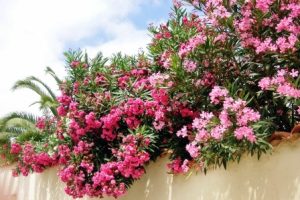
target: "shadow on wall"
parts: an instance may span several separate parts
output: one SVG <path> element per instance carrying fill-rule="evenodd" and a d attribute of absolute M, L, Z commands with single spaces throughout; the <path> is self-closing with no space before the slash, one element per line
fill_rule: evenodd
<path fill-rule="evenodd" d="M 45 171 L 41 174 L 32 174 L 27 177 L 20 177 L 19 183 L 18 200 L 71 200 L 72 198 L 64 193 L 64 186 L 62 182 L 58 179 L 57 172 L 57 168 L 52 168 Z"/>
<path fill-rule="evenodd" d="M 207 176 L 201 173 L 188 176 L 174 176 L 166 174 L 166 167 L 167 159 L 165 158 L 149 167 L 146 175 L 140 180 L 129 190 L 128 194 L 120 199 L 125 200 L 208 200 L 258 200 L 300 200 L 300 142 L 298 141 L 293 143 L 283 144 L 275 148 L 272 155 L 265 155 L 258 162 L 256 157 L 252 157 L 246 156 L 241 160 L 240 164 L 233 163 L 229 165 L 227 170 L 221 169 L 209 170 Z"/>
<path fill-rule="evenodd" d="M 12 177 L 12 167 L 2 167 L 4 168 L 0 168 L 0 199 L 3 200 L 16 200 L 17 198 L 17 192 L 18 182 L 18 178 Z"/>
<path fill-rule="evenodd" d="M 128 194 L 119 199 L 122 200 L 221 200 L 296 200 L 300 199 L 300 141 L 287 144 L 282 144 L 274 150 L 273 155 L 267 155 L 262 157 L 260 161 L 257 161 L 256 157 L 244 157 L 239 164 L 233 163 L 229 165 L 227 170 L 221 169 L 209 170 L 207 176 L 201 173 L 188 176 L 175 176 L 166 173 L 166 168 L 167 158 L 162 158 L 148 167 L 147 174 L 140 180 L 134 183 L 133 187 L 129 189 Z M 53 168 L 46 171 L 42 174 L 34 174 L 27 177 L 17 178 L 12 178 L 7 169 L 1 169 L 0 174 L 0 199 L 7 200 L 17 199 L 20 200 L 66 200 L 73 199 L 64 193 L 64 184 L 58 180 L 57 173 L 57 169 Z M 114 198 L 106 198 L 103 200 L 111 200 Z M 90 198 L 83 198 L 87 200 Z"/>

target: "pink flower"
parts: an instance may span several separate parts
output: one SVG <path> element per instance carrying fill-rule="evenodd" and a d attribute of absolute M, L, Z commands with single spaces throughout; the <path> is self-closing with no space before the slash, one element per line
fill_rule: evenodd
<path fill-rule="evenodd" d="M 173 0 L 173 4 L 176 8 L 180 8 L 182 5 L 183 4 L 179 1 L 181 0 Z"/>
<path fill-rule="evenodd" d="M 270 89 L 269 88 L 271 84 L 271 79 L 268 77 L 264 77 L 266 78 L 261 79 L 258 84 L 261 89 L 264 90 Z"/>
<path fill-rule="evenodd" d="M 125 119 L 126 123 L 129 129 L 136 129 L 141 123 L 142 122 L 135 117 L 128 117 L 126 118 Z"/>
<path fill-rule="evenodd" d="M 16 143 L 12 143 L 11 146 L 11 148 L 10 153 L 13 154 L 19 154 L 22 150 L 22 148 L 20 144 Z"/>
<path fill-rule="evenodd" d="M 82 161 L 80 165 L 80 167 L 84 168 L 87 172 L 87 173 L 91 173 L 93 171 L 94 167 L 93 163 L 90 163 L 86 161 Z"/>
<path fill-rule="evenodd" d="M 88 143 L 84 141 L 80 140 L 82 141 L 78 141 L 80 142 L 75 146 L 73 151 L 75 155 L 86 154 L 88 154 L 91 149 L 94 145 L 93 143 Z"/>
<path fill-rule="evenodd" d="M 247 107 L 245 108 L 243 108 L 237 115 L 237 124 L 240 126 L 247 126 L 248 124 L 248 123 L 252 122 L 256 122 L 260 119 L 260 115 L 259 113 L 254 111 L 254 110 Z"/>
<path fill-rule="evenodd" d="M 221 100 L 228 96 L 228 91 L 225 89 L 223 89 L 219 86 L 215 86 L 209 94 L 210 99 L 213 104 L 219 104 Z"/>
<path fill-rule="evenodd" d="M 178 54 L 180 57 L 181 58 L 185 57 L 186 56 L 193 51 L 200 45 L 205 43 L 207 38 L 204 33 L 200 33 L 196 35 L 189 39 L 187 43 L 182 43 L 180 46 Z"/>
<path fill-rule="evenodd" d="M 295 98 L 295 99 L 300 98 L 300 89 L 297 88 L 292 84 L 290 79 L 297 78 L 298 76 L 298 71 L 294 69 L 291 70 L 291 72 L 286 71 L 288 70 L 283 69 L 282 70 L 278 70 L 277 75 L 271 78 L 263 78 L 260 82 L 260 83 L 265 81 L 263 80 L 268 80 L 269 84 L 268 82 L 269 87 L 266 89 L 273 89 L 282 96 L 288 97 Z M 262 85 L 264 84 L 259 84 Z"/>
<path fill-rule="evenodd" d="M 220 125 L 217 126 L 212 129 L 210 135 L 211 133 L 211 137 L 217 140 L 220 140 L 223 136 L 223 135 L 227 130 L 224 126 Z"/>
<path fill-rule="evenodd" d="M 167 91 L 164 89 L 155 89 L 157 90 L 152 90 L 151 95 L 155 101 L 156 101 L 162 104 L 162 105 L 166 105 L 164 106 L 168 105 L 169 101 L 169 97 Z"/>
<path fill-rule="evenodd" d="M 198 142 L 204 142 L 208 140 L 210 136 L 208 132 L 209 131 L 207 131 L 204 129 L 200 129 L 196 134 L 195 141 Z"/>
<path fill-rule="evenodd" d="M 69 106 L 69 109 L 74 112 L 78 111 L 77 110 L 78 104 L 77 102 L 71 102 Z"/>
<path fill-rule="evenodd" d="M 284 18 L 277 24 L 276 28 L 277 32 L 282 32 L 284 30 L 289 31 L 290 28 L 293 22 L 293 19 L 290 17 L 286 17 Z"/>
<path fill-rule="evenodd" d="M 273 2 L 273 0 L 256 0 L 256 8 L 260 10 L 265 13 L 266 12 L 268 12 L 270 6 Z"/>
<path fill-rule="evenodd" d="M 187 72 L 194 72 L 196 70 L 197 66 L 195 62 L 193 62 L 195 61 L 185 60 L 183 64 L 184 68 Z"/>
<path fill-rule="evenodd" d="M 161 121 L 157 121 L 159 122 L 155 121 L 154 120 L 153 125 L 155 129 L 155 130 L 159 131 L 163 129 L 165 126 L 165 122 Z"/>
<path fill-rule="evenodd" d="M 177 131 L 176 135 L 179 137 L 183 137 L 184 138 L 188 136 L 187 132 L 187 128 L 188 127 L 184 126 L 183 127 L 181 130 Z"/>
<path fill-rule="evenodd" d="M 176 159 L 171 162 L 172 163 L 167 164 L 167 166 L 171 171 L 172 173 L 176 174 L 185 173 L 189 171 L 189 162 L 186 158 L 182 163 L 182 160 L 179 158 Z"/>
<path fill-rule="evenodd" d="M 199 0 L 193 0 L 192 3 L 192 5 L 197 6 L 199 6 Z"/>
<path fill-rule="evenodd" d="M 65 94 L 64 94 L 61 96 L 57 97 L 57 101 L 62 105 L 65 106 L 69 106 L 70 102 L 71 104 L 72 98 L 71 97 Z"/>
<path fill-rule="evenodd" d="M 117 136 L 115 132 L 114 133 L 113 129 L 105 129 L 107 128 L 103 129 L 102 130 L 101 138 L 102 138 L 108 141 L 113 141 L 116 137 Z"/>
<path fill-rule="evenodd" d="M 290 77 L 291 76 L 294 78 L 298 78 L 299 74 L 299 71 L 294 69 L 292 69 L 290 73 Z"/>
<path fill-rule="evenodd" d="M 160 62 L 165 69 L 169 69 L 171 64 L 171 53 L 168 51 L 166 51 L 161 55 Z"/>
<path fill-rule="evenodd" d="M 59 106 L 58 108 L 57 106 L 57 111 L 58 115 L 64 117 L 62 116 L 66 116 L 67 112 L 64 107 L 65 106 Z"/>
<path fill-rule="evenodd" d="M 222 33 L 218 35 L 214 40 L 214 42 L 225 42 L 228 36 L 226 33 Z"/>
<path fill-rule="evenodd" d="M 196 144 L 196 142 L 191 143 L 186 145 L 186 149 L 189 153 L 192 158 L 195 158 L 199 156 L 199 149 Z"/>
<path fill-rule="evenodd" d="M 241 128 L 236 129 L 234 132 L 234 136 L 237 137 L 235 138 L 239 140 L 243 139 L 244 135 L 243 129 Z"/>
<path fill-rule="evenodd" d="M 209 121 L 210 120 L 204 120 L 200 118 L 195 118 L 193 121 L 192 125 L 194 129 L 201 129 L 205 127 Z"/>
<path fill-rule="evenodd" d="M 220 114 L 219 116 L 220 122 L 223 127 L 227 129 L 228 128 L 232 126 L 232 123 L 229 117 L 229 115 L 227 111 L 223 110 Z"/>
<path fill-rule="evenodd" d="M 183 162 L 182 167 L 181 165 L 182 171 L 183 173 L 187 173 L 189 170 L 190 169 L 188 165 L 189 163 L 189 162 L 186 158 Z"/>
<path fill-rule="evenodd" d="M 154 87 L 162 86 L 169 78 L 169 75 L 165 74 L 157 73 L 155 73 L 151 75 L 148 79 L 151 85 Z"/>
<path fill-rule="evenodd" d="M 125 89 L 127 86 L 130 79 L 131 78 L 127 75 L 123 75 L 125 76 L 122 76 L 118 78 L 118 85 L 121 89 Z"/>
<path fill-rule="evenodd" d="M 41 130 L 44 130 L 46 126 L 46 124 L 45 117 L 39 117 L 36 123 L 36 127 Z"/>
<path fill-rule="evenodd" d="M 70 64 L 71 67 L 74 68 L 78 67 L 80 65 L 80 61 L 72 61 Z"/>
<path fill-rule="evenodd" d="M 85 120 L 88 127 L 89 128 L 96 129 L 101 127 L 101 122 L 97 120 L 96 121 L 96 116 L 94 112 L 90 112 L 89 114 L 85 116 Z"/>
<path fill-rule="evenodd" d="M 244 126 L 242 127 L 237 128 L 234 132 L 234 137 L 235 135 L 236 139 L 240 140 L 244 138 L 246 138 L 249 142 L 254 143 L 252 142 L 256 142 L 256 137 L 253 132 L 253 129 L 249 127 Z"/>

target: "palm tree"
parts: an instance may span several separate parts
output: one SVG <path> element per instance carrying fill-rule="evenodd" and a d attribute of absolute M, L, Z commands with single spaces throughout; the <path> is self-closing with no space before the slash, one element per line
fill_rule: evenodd
<path fill-rule="evenodd" d="M 36 135 L 40 132 L 36 127 L 37 117 L 32 114 L 24 112 L 12 112 L 0 119 L 0 134 L 3 137 L 8 135 L 12 137 L 18 136 L 18 137 L 26 137 L 30 135 Z M 29 89 L 33 91 L 39 95 L 40 99 L 32 104 L 30 105 L 38 104 L 41 110 L 47 115 L 53 116 L 57 116 L 56 108 L 58 104 L 55 93 L 51 89 L 50 87 L 38 78 L 34 76 L 30 76 L 22 80 L 17 81 L 14 85 L 12 89 L 15 90 L 24 88 Z M 47 66 L 46 73 L 52 76 L 58 85 L 62 83 L 62 82 L 51 68 Z"/>
<path fill-rule="evenodd" d="M 0 119 L 0 129 L 1 135 L 9 135 L 12 137 L 16 137 L 19 135 L 24 135 L 23 137 L 30 135 L 35 135 L 39 133 L 39 131 L 35 124 L 36 124 L 37 118 L 37 117 L 31 114 L 23 112 L 12 112 Z"/>
<path fill-rule="evenodd" d="M 38 104 L 39 104 L 41 110 L 47 113 L 47 112 L 51 112 L 53 116 L 57 116 L 57 113 L 56 108 L 58 104 L 55 93 L 54 93 L 50 87 L 41 80 L 33 75 L 22 80 L 17 81 L 12 88 L 12 90 L 23 89 L 29 89 L 33 91 L 37 94 L 38 94 L 40 98 L 39 100 L 32 103 L 31 105 Z M 50 67 L 46 67 L 46 73 L 52 76 L 59 86 L 62 82 L 55 73 Z"/>
<path fill-rule="evenodd" d="M 17 138 L 18 142 L 23 143 L 30 140 L 41 140 L 42 136 L 38 128 L 36 128 L 35 124 L 37 120 L 37 118 L 33 115 L 27 113 L 21 112 L 13 112 L 0 119 L 0 154 L 5 157 L 5 159 L 1 159 L 0 162 L 0 166 L 3 165 L 14 162 L 16 158 L 15 155 L 10 154 L 10 145 L 13 141 L 13 140 Z"/>

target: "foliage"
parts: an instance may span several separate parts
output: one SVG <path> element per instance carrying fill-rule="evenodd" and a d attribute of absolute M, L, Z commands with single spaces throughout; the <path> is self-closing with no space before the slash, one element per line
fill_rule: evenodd
<path fill-rule="evenodd" d="M 59 178 L 66 183 L 65 192 L 76 199 L 85 195 L 92 197 L 121 196 L 131 184 L 145 173 L 145 166 L 151 161 L 156 159 L 165 152 L 169 152 L 171 162 L 168 165 L 171 173 L 178 174 L 194 169 L 206 172 L 210 167 L 221 166 L 226 167 L 229 161 L 240 161 L 243 154 L 248 153 L 259 157 L 271 149 L 268 139 L 276 131 L 289 131 L 299 120 L 300 109 L 299 68 L 299 29 L 300 5 L 297 0 L 284 1 L 262 0 L 251 1 L 235 0 L 195 0 L 183 2 L 175 1 L 173 11 L 168 22 L 157 27 L 152 26 L 148 28 L 152 36 L 152 42 L 148 46 L 148 55 L 141 53 L 135 56 L 125 56 L 118 53 L 108 60 L 101 53 L 92 59 L 80 50 L 65 52 L 67 74 L 65 81 L 59 81 L 61 93 L 55 104 L 41 103 L 52 109 L 56 108 L 58 118 L 42 118 L 37 124 L 43 137 L 29 142 L 18 142 L 11 144 L 11 151 L 19 161 L 15 174 L 21 173 L 26 176 L 30 171 L 41 172 L 47 167 L 60 164 Z M 31 83 L 38 80 L 31 78 L 24 83 L 40 95 L 46 96 Z M 191 14 L 184 7 L 185 2 L 193 6 L 194 10 Z"/>
<path fill-rule="evenodd" d="M 23 112 L 13 112 L 8 114 L 0 119 L 0 131 L 1 137 L 0 154 L 2 157 L 1 164 L 8 164 L 13 162 L 17 159 L 15 155 L 11 153 L 11 144 L 17 141 L 21 144 L 25 144 L 27 142 L 43 141 L 46 142 L 49 134 L 42 134 L 40 128 L 44 130 L 45 119 L 50 120 L 51 116 L 57 116 L 56 108 L 58 104 L 55 93 L 51 88 L 38 78 L 33 76 L 31 76 L 21 80 L 17 81 L 14 85 L 12 89 L 14 90 L 21 89 L 29 89 L 39 95 L 40 99 L 32 104 L 39 104 L 41 110 L 45 116 L 40 118 L 32 114 Z M 62 82 L 51 68 L 47 66 L 46 73 L 53 77 L 57 84 L 61 84 Z M 47 132 L 54 134 L 54 131 L 52 130 Z"/>

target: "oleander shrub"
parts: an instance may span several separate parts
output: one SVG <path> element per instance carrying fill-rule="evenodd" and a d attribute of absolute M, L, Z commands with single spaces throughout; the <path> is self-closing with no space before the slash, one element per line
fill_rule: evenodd
<path fill-rule="evenodd" d="M 41 172 L 49 166 L 59 165 L 59 178 L 66 184 L 65 192 L 75 198 L 82 197 L 86 195 L 91 197 L 122 196 L 134 181 L 142 177 L 148 163 L 167 153 L 170 158 L 169 171 L 175 174 L 186 173 L 192 170 L 205 171 L 212 166 L 227 166 L 228 161 L 240 161 L 242 155 L 246 153 L 259 156 L 271 149 L 268 139 L 276 131 L 290 131 L 299 120 L 300 109 L 299 64 L 300 2 L 296 0 L 277 1 L 273 0 L 196 0 L 192 1 L 174 1 L 174 7 L 169 19 L 165 24 L 149 27 L 152 39 L 147 52 L 131 56 L 117 54 L 107 59 L 100 53 L 94 58 L 90 58 L 80 50 L 65 52 L 67 76 L 60 86 L 61 95 L 56 100 L 60 103 L 57 107 L 58 118 L 42 118 L 37 125 L 46 138 L 24 143 L 14 142 L 10 149 L 18 161 L 14 174 L 27 175 L 30 171 Z"/>

